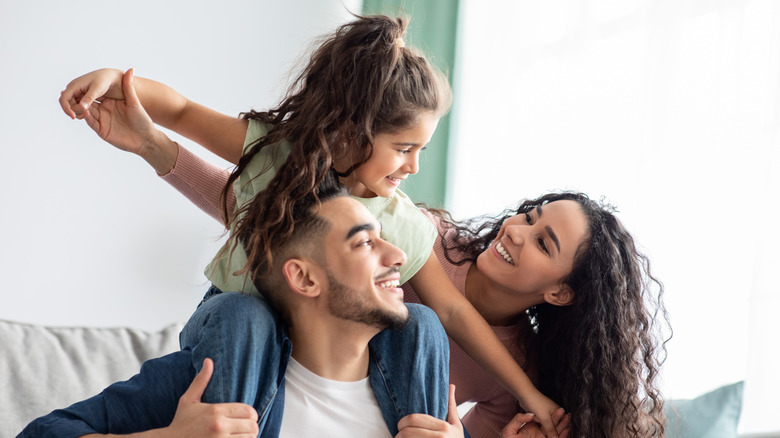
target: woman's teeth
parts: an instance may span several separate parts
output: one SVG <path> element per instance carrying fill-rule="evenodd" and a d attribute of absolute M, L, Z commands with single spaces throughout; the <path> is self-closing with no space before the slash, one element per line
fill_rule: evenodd
<path fill-rule="evenodd" d="M 496 249 L 499 254 L 503 257 L 503 259 L 509 263 L 514 265 L 514 263 L 513 259 L 510 254 L 506 251 L 500 241 L 496 245 Z"/>

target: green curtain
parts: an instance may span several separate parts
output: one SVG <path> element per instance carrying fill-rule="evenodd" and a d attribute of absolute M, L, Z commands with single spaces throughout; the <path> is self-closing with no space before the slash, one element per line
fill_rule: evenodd
<path fill-rule="evenodd" d="M 455 61 L 456 37 L 458 9 L 459 0 L 363 0 L 363 15 L 384 14 L 390 16 L 406 15 L 410 18 L 406 39 L 407 44 L 421 50 L 431 62 L 447 74 L 451 84 Z M 439 123 L 436 131 L 430 142 L 426 151 L 422 152 L 420 160 L 420 172 L 404 182 L 402 188 L 414 202 L 423 202 L 432 207 L 443 208 L 446 197 L 448 144 L 450 131 L 449 116 L 445 116 Z"/>

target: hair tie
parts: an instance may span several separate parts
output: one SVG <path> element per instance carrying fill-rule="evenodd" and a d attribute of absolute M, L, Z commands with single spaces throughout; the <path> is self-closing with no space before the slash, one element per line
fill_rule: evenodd
<path fill-rule="evenodd" d="M 403 38 L 401 37 L 399 37 L 395 39 L 395 45 L 400 48 L 406 47 L 405 46 L 405 42 Z"/>

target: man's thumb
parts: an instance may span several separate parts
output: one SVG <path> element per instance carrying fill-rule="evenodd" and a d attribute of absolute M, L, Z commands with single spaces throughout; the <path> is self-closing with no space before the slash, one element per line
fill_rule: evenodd
<path fill-rule="evenodd" d="M 195 377 L 186 392 L 182 395 L 182 399 L 192 400 L 199 403 L 213 373 L 214 366 L 213 361 L 209 358 L 204 359 L 202 369 Z"/>

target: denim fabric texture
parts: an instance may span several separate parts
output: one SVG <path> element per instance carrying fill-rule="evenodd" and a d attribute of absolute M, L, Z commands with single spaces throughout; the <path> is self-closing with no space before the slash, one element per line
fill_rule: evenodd
<path fill-rule="evenodd" d="M 180 336 L 182 351 L 145 362 L 139 374 L 127 381 L 114 384 L 98 395 L 35 420 L 18 437 L 76 437 L 90 433 L 129 433 L 167 426 L 173 418 L 180 396 L 185 392 L 206 356 L 215 361 L 215 372 L 203 398 L 207 402 L 243 402 L 255 407 L 259 412 L 260 437 L 278 437 L 284 403 L 284 372 L 292 352 L 292 346 L 286 332 L 267 303 L 257 297 L 234 292 L 224 293 L 210 291 L 208 298 L 200 305 Z M 401 331 L 384 330 L 370 341 L 369 379 L 390 432 L 396 436 L 398 420 L 411 413 L 424 413 L 446 420 L 448 402 L 449 351 L 447 336 L 434 312 L 423 305 L 407 304 L 410 315 L 410 324 Z"/>

